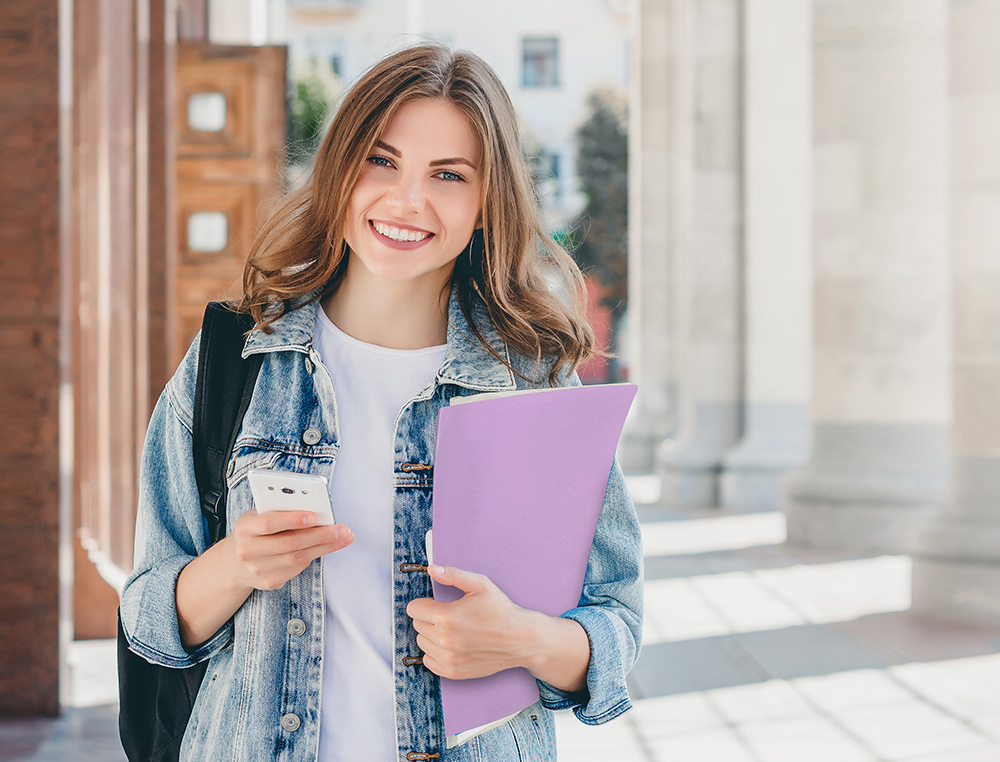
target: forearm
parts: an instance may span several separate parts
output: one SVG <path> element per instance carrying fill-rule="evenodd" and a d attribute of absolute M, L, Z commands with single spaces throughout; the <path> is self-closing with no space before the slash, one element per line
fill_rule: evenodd
<path fill-rule="evenodd" d="M 225 538 L 189 563 L 180 573 L 176 586 L 176 605 L 179 630 L 182 643 L 188 648 L 192 648 L 210 639 L 232 616 L 246 600 L 254 588 L 239 584 L 228 567 L 225 544 L 230 538 Z"/>
<path fill-rule="evenodd" d="M 550 616 L 529 610 L 526 614 L 525 641 L 525 666 L 534 677 L 560 690 L 572 693 L 583 691 L 587 688 L 586 678 L 591 655 L 590 643 L 586 632 L 579 623 L 571 619 Z"/>

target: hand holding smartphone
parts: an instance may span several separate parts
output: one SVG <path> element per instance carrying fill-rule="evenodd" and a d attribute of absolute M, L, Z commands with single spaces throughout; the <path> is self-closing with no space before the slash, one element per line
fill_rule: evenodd
<path fill-rule="evenodd" d="M 310 511 L 318 515 L 318 526 L 333 525 L 335 521 L 326 478 L 318 475 L 308 475 L 291 472 L 253 469 L 247 475 L 257 513 L 263 513 L 276 510 L 285 511 Z"/>

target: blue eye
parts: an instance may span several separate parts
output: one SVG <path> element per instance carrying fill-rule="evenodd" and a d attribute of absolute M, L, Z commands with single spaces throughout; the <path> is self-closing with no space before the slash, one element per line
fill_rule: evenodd
<path fill-rule="evenodd" d="M 387 157 L 380 155 L 374 155 L 366 159 L 368 163 L 378 166 L 387 167 L 393 167 L 392 163 Z"/>
<path fill-rule="evenodd" d="M 459 174 L 455 172 L 449 171 L 444 171 L 440 173 L 439 172 L 438 177 L 447 182 L 465 182 L 465 178 Z"/>

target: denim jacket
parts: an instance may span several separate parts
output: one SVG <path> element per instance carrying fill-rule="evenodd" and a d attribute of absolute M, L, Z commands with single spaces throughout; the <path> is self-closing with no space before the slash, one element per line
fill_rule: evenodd
<path fill-rule="evenodd" d="M 321 558 L 278 590 L 254 591 L 226 625 L 200 647 L 185 649 L 178 630 L 174 588 L 181 569 L 208 546 L 193 469 L 191 427 L 199 341 L 197 337 L 153 410 L 142 457 L 134 568 L 125 585 L 121 603 L 122 621 L 132 651 L 150 661 L 172 668 L 211 660 L 183 740 L 181 762 L 208 760 L 310 762 L 317 760 L 325 610 Z M 613 464 L 578 607 L 564 613 L 584 627 L 592 647 L 585 691 L 571 695 L 539 681 L 541 700 L 504 724 L 451 749 L 446 749 L 438 677 L 406 657 L 420 654 L 406 606 L 411 599 L 433 596 L 428 574 L 408 571 L 408 564 L 426 564 L 424 536 L 431 522 L 431 491 L 438 410 L 454 396 L 546 386 L 544 367 L 536 373 L 535 362 L 511 353 L 478 306 L 475 320 L 490 344 L 522 374 L 542 381 L 528 384 L 491 355 L 473 335 L 453 293 L 450 301 L 446 355 L 433 382 L 405 405 L 396 421 L 394 468 L 393 638 L 397 760 L 438 759 L 455 762 L 556 759 L 551 710 L 569 708 L 586 724 L 601 724 L 631 708 L 624 679 L 638 655 L 641 629 L 641 552 L 638 522 L 618 463 Z M 312 344 L 317 301 L 287 313 L 274 324 L 271 335 L 256 330 L 248 337 L 242 355 L 265 354 L 256 387 L 228 465 L 227 526 L 253 507 L 246 474 L 253 467 L 332 476 L 339 448 L 337 403 L 331 379 Z M 364 700 L 364 686 L 357 686 L 359 700 Z M 574 373 L 565 384 L 580 384 Z"/>

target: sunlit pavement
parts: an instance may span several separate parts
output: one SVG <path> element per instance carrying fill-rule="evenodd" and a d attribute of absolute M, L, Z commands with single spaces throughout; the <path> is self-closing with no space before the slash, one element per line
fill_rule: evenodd
<path fill-rule="evenodd" d="M 1000 762 L 1000 628 L 986 630 L 921 620 L 908 614 L 910 559 L 900 556 L 860 556 L 784 546 L 784 520 L 780 513 L 737 513 L 715 510 L 681 512 L 657 508 L 656 480 L 639 476 L 629 480 L 643 522 L 646 563 L 646 622 L 642 655 L 629 680 L 635 708 L 617 720 L 599 727 L 585 726 L 567 712 L 556 715 L 561 762 Z M 126 759 L 118 746 L 114 643 L 96 641 L 73 644 L 72 705 L 60 720 L 0 721 L 0 762 L 119 762 Z"/>
<path fill-rule="evenodd" d="M 127 762 L 118 737 L 117 674 L 115 641 L 75 641 L 69 653 L 71 683 L 68 687 L 69 705 L 58 720 L 41 719 L 27 720 L 0 719 L 0 762 L 26 761 L 37 762 Z"/>
<path fill-rule="evenodd" d="M 556 716 L 562 762 L 633 761 L 706 762 L 1000 762 L 1000 628 L 986 630 L 921 620 L 907 613 L 910 594 L 910 560 L 902 556 L 861 556 L 784 546 L 784 521 L 781 513 L 736 513 L 713 510 L 677 512 L 657 508 L 656 481 L 641 476 L 630 482 L 643 524 L 646 565 L 644 650 L 629 680 L 635 708 L 614 722 L 596 728 L 585 726 L 564 712 Z"/>

